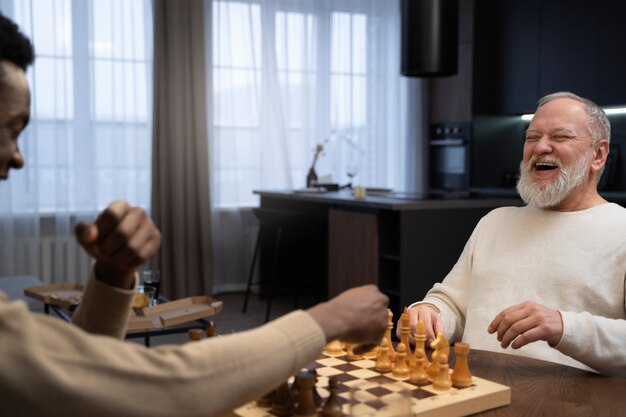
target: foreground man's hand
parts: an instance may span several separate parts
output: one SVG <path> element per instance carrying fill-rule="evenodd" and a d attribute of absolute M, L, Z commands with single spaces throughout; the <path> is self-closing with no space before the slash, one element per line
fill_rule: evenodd
<path fill-rule="evenodd" d="M 375 285 L 367 285 L 347 290 L 327 302 L 320 303 L 307 311 L 318 323 L 325 333 L 327 341 L 338 339 L 345 342 L 359 344 L 354 353 L 362 353 L 376 346 L 382 338 L 387 328 L 387 311 L 389 300 L 387 296 L 381 293 Z"/>
<path fill-rule="evenodd" d="M 557 311 L 531 301 L 527 301 L 522 303 L 508 308 L 499 313 L 490 324 L 487 331 L 492 334 L 497 332 L 497 338 L 501 343 L 501 348 L 506 348 L 510 345 L 512 348 L 517 349 L 529 343 L 541 340 L 547 341 L 550 346 L 556 346 L 559 342 L 563 333 L 563 325 L 560 313 Z"/>
<path fill-rule="evenodd" d="M 121 200 L 113 203 L 100 215 L 94 223 L 79 223 L 75 230 L 78 241 L 89 254 L 95 258 L 95 272 L 98 279 L 112 285 L 122 288 L 132 288 L 134 281 L 134 274 L 137 268 L 151 258 L 157 251 L 161 242 L 160 232 L 142 208 L 132 207 L 126 202 Z"/>

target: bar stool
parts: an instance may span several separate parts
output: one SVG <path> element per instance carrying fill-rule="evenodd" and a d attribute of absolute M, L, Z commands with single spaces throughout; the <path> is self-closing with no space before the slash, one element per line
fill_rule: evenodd
<path fill-rule="evenodd" d="M 277 277 L 279 261 L 284 250 L 284 243 L 290 244 L 289 239 L 297 236 L 306 239 L 314 237 L 316 224 L 315 220 L 307 214 L 284 210 L 261 208 L 254 208 L 253 212 L 259 221 L 259 228 L 252 260 L 247 281 L 247 285 L 242 312 L 246 313 L 252 285 L 262 285 L 261 278 L 256 284 L 252 282 L 256 263 L 259 256 L 262 241 L 266 241 L 273 236 L 273 253 L 270 276 L 267 280 L 268 289 L 265 322 L 269 321 Z M 298 308 L 298 297 L 304 280 L 302 276 L 297 279 L 292 280 L 293 287 L 294 308 Z M 316 268 L 307 268 L 309 273 Z M 304 261 L 298 264 L 303 265 Z"/>

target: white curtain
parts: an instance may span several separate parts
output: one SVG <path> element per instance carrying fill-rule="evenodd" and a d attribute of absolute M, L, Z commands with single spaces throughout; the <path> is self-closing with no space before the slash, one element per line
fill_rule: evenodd
<path fill-rule="evenodd" d="M 421 108 L 414 106 L 416 91 L 421 100 L 421 83 L 400 77 L 400 22 L 399 1 L 361 0 L 212 0 L 212 63 L 208 66 L 213 85 L 212 124 L 209 137 L 212 161 L 213 238 L 215 255 L 214 292 L 241 289 L 245 281 L 256 230 L 254 220 L 247 208 L 258 204 L 258 198 L 251 192 L 256 189 L 290 189 L 303 187 L 316 145 L 323 144 L 324 152 L 316 166 L 318 176 L 330 175 L 332 183 L 347 184 L 352 179 L 353 184 L 391 188 L 403 191 L 421 191 L 416 167 L 420 154 L 418 125 L 421 121 Z"/>
<path fill-rule="evenodd" d="M 12 172 L 10 180 L 0 183 L 0 275 L 31 274 L 46 282 L 85 282 L 90 261 L 79 249 L 73 237 L 73 226 L 81 219 L 93 220 L 99 211 L 116 199 L 126 199 L 132 204 L 149 208 L 150 194 L 150 145 L 152 70 L 152 13 L 150 0 L 1 0 L 0 7 L 2 13 L 13 19 L 33 42 L 36 54 L 35 64 L 27 73 L 32 95 L 30 124 L 18 141 L 27 163 L 24 169 Z"/>

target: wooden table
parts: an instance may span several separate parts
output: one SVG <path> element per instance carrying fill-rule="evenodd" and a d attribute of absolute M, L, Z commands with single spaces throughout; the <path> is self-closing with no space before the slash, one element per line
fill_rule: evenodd
<path fill-rule="evenodd" d="M 479 414 L 486 417 L 521 416 L 571 417 L 582 416 L 588 417 L 619 416 L 626 416 L 626 378 L 603 376 L 575 368 L 543 361 L 505 354 L 471 350 L 469 357 L 470 371 L 477 376 L 509 386 L 512 390 L 511 405 Z"/>

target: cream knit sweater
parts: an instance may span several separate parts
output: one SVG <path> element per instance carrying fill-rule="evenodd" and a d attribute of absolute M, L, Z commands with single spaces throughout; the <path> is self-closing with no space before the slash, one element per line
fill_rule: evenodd
<path fill-rule="evenodd" d="M 485 216 L 476 227 L 458 261 L 442 283 L 434 286 L 423 301 L 432 302 L 441 309 L 447 336 L 451 341 L 463 340 L 477 349 L 521 355 L 587 369 L 591 368 L 602 373 L 626 376 L 626 209 L 611 203 L 573 212 L 558 212 L 537 209 L 531 206 L 498 208 Z M 508 307 L 528 300 L 533 301 L 561 311 L 565 331 L 560 342 L 554 349 L 542 341 L 531 343 L 517 350 L 510 348 L 502 349 L 495 336 L 487 333 L 487 327 L 498 313 Z"/>
<path fill-rule="evenodd" d="M 30 313 L 23 302 L 7 302 L 4 294 L 0 293 L 0 415 L 8 417 L 49 416 L 69 417 L 124 416 L 140 417 L 177 416 L 217 416 L 245 402 L 258 398 L 315 359 L 324 346 L 325 338 L 322 330 L 308 313 L 299 310 L 257 329 L 180 346 L 163 346 L 148 348 L 107 336 L 92 335 L 74 325 L 53 317 Z M 75 322 L 89 331 L 118 336 L 123 335 L 133 291 L 113 288 L 91 277 L 80 308 L 75 314 Z"/>

